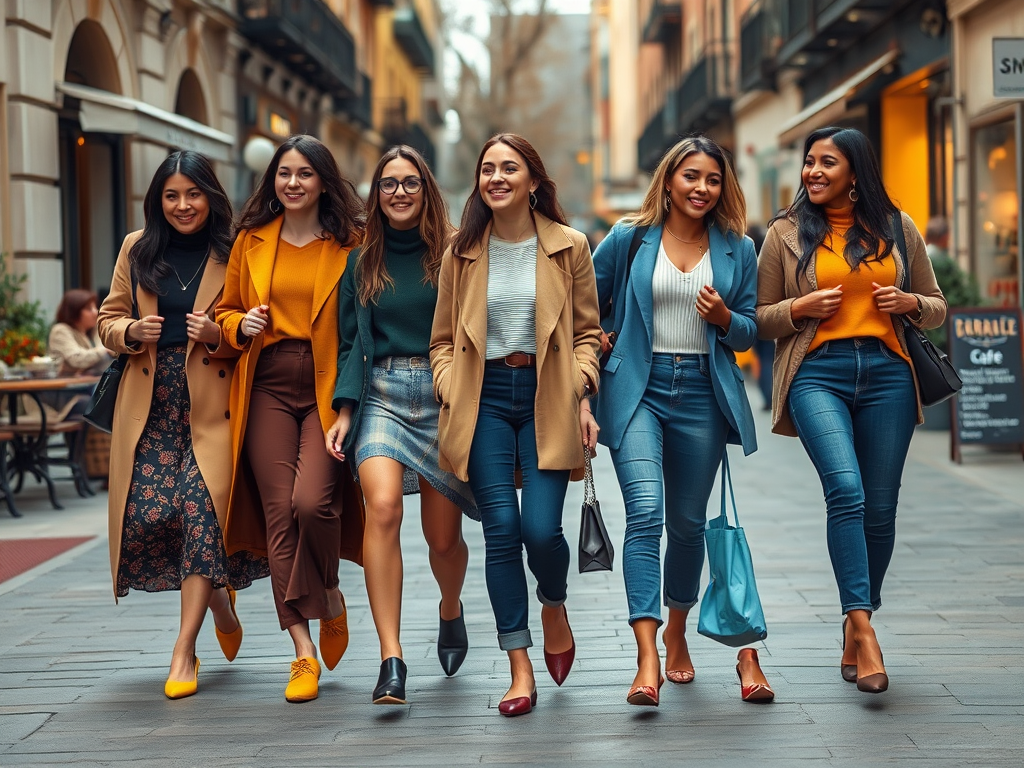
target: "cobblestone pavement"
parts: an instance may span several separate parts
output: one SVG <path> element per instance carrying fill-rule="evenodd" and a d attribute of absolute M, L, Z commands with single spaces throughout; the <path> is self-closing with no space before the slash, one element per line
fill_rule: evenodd
<path fill-rule="evenodd" d="M 464 528 L 472 553 L 464 600 L 472 648 L 459 675 L 446 680 L 435 657 L 438 591 L 430 576 L 412 496 L 403 533 L 406 580 L 402 639 L 410 672 L 407 707 L 373 707 L 369 701 L 380 661 L 360 570 L 343 563 L 342 580 L 350 611 L 351 646 L 339 667 L 323 676 L 319 701 L 296 706 L 283 701 L 291 645 L 277 627 L 269 586 L 263 581 L 238 597 L 246 639 L 234 664 L 223 661 L 209 620 L 200 637 L 200 692 L 176 703 L 163 698 L 162 686 L 177 625 L 177 595 L 133 593 L 117 605 L 112 601 L 105 535 L 105 498 L 71 501 L 67 484 L 60 489 L 69 509 L 51 512 L 43 496 L 22 501 L 23 521 L 0 516 L 0 539 L 95 534 L 96 538 L 0 586 L 0 766 L 37 765 L 281 766 L 510 765 L 664 766 L 672 762 L 703 766 L 865 766 L 913 763 L 922 766 L 1021 766 L 1024 746 L 1024 555 L 1024 464 L 1017 455 L 974 453 L 961 468 L 947 462 L 946 433 L 917 433 L 905 477 L 896 551 L 876 623 L 892 684 L 882 696 L 867 696 L 841 680 L 837 594 L 827 557 L 821 488 L 797 440 L 770 436 L 764 413 L 758 413 L 761 451 L 744 460 L 736 450 L 732 462 L 741 517 L 751 544 L 770 634 L 761 648 L 762 663 L 778 698 L 768 707 L 741 703 L 733 650 L 696 635 L 690 638 L 697 679 L 688 686 L 665 685 L 659 710 L 629 707 L 624 700 L 635 666 L 619 562 L 614 574 L 570 574 L 568 609 L 578 646 L 577 665 L 561 689 L 546 676 L 540 647 L 531 650 L 538 673 L 539 706 L 529 717 L 502 719 L 495 708 L 507 685 L 507 662 L 498 650 L 483 578 L 483 548 L 479 525 L 466 520 Z M 621 543 L 624 510 L 606 452 L 598 460 L 598 494 L 614 537 Z M 573 483 L 566 504 L 566 530 L 574 545 L 583 487 Z M 534 628 L 539 638 L 539 606 L 533 606 Z"/>

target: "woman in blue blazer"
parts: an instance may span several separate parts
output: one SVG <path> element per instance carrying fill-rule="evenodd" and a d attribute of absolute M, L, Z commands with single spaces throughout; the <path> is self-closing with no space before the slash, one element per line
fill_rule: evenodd
<path fill-rule="evenodd" d="M 626 532 L 622 559 L 631 623 L 638 646 L 638 671 L 626 699 L 632 704 L 657 706 L 662 678 L 656 637 L 661 618 L 660 542 L 663 526 L 668 533 L 663 597 L 670 617 L 662 637 L 667 650 L 666 675 L 673 683 L 688 683 L 695 679 L 684 632 L 688 612 L 697 602 L 704 556 L 706 508 L 727 442 L 741 444 L 746 455 L 756 450 L 754 423 L 734 352 L 749 349 L 755 339 L 756 257 L 751 239 L 745 236 L 745 200 L 734 173 L 721 148 L 708 138 L 696 137 L 680 141 L 660 161 L 639 213 L 618 223 L 594 253 L 600 306 L 609 308 L 616 336 L 602 372 L 596 417 L 601 425 L 600 442 L 609 447 L 626 506 Z M 741 650 L 738 668 L 744 700 L 771 700 L 773 694 L 758 666 L 756 649 Z"/>

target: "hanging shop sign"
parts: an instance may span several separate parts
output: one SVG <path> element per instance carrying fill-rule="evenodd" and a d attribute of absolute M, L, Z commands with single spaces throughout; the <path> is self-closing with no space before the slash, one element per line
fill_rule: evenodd
<path fill-rule="evenodd" d="M 956 397 L 952 435 L 952 459 L 960 462 L 960 445 L 969 444 L 1024 446 L 1024 350 L 1021 333 L 1022 316 L 1020 308 L 954 308 L 949 310 L 948 320 L 949 356 L 964 385 Z"/>
<path fill-rule="evenodd" d="M 1011 98 L 1020 99 L 1024 98 L 1024 38 L 993 38 L 993 77 L 994 97 L 999 98 Z"/>

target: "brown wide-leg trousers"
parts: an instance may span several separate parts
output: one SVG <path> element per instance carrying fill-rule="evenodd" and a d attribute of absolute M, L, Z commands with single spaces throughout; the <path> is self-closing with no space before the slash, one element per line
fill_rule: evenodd
<path fill-rule="evenodd" d="M 340 517 L 329 507 L 341 465 L 327 453 L 315 395 L 315 367 L 309 341 L 283 340 L 262 351 L 256 369 L 249 406 L 244 449 L 256 480 L 266 520 L 268 552 L 273 592 L 282 630 L 308 619 L 326 618 L 329 613 L 326 593 L 339 585 Z"/>

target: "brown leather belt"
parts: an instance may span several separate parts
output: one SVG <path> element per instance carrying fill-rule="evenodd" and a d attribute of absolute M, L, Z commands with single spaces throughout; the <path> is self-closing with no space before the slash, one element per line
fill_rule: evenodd
<path fill-rule="evenodd" d="M 536 366 L 536 355 L 520 352 L 515 352 L 502 358 L 488 359 L 487 363 L 493 365 L 502 365 L 513 368 L 531 368 Z"/>

